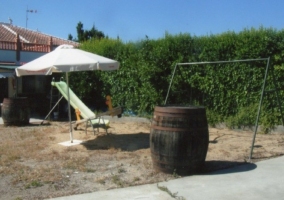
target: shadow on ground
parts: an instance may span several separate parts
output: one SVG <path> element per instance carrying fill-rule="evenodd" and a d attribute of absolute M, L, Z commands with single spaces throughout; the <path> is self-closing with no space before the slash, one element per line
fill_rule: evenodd
<path fill-rule="evenodd" d="M 209 173 L 213 175 L 217 175 L 231 173 L 237 173 L 249 171 L 253 170 L 257 168 L 257 165 L 253 163 L 242 162 L 228 161 L 219 161 L 213 160 L 215 161 L 206 161 L 203 168 L 202 169 L 201 174 L 207 174 Z M 219 171 L 220 170 L 222 171 Z"/>
<path fill-rule="evenodd" d="M 144 133 L 140 132 L 142 133 L 132 134 L 118 134 L 120 135 L 114 134 L 108 134 L 99 136 L 93 140 L 89 140 L 81 144 L 84 146 L 89 150 L 108 149 L 112 148 L 117 149 L 119 149 L 125 151 L 135 151 L 141 149 L 145 149 L 150 148 L 149 139 L 149 133 Z"/>
<path fill-rule="evenodd" d="M 45 123 L 41 124 L 41 122 L 33 122 L 28 124 L 22 125 L 8 125 L 0 124 L 0 127 L 6 128 L 11 127 L 37 127 L 44 126 L 48 126 L 52 125 L 49 123 Z"/>

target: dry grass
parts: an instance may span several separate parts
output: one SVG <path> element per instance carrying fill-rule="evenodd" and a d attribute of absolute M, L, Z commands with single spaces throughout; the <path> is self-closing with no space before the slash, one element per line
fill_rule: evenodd
<path fill-rule="evenodd" d="M 149 149 L 139 146 L 135 146 L 135 151 L 128 151 L 124 145 L 129 145 L 127 141 L 118 139 L 117 134 L 118 128 L 109 129 L 110 134 L 106 135 L 103 129 L 98 139 L 94 136 L 90 130 L 85 135 L 85 131 L 78 131 L 74 132 L 74 138 L 87 141 L 85 145 L 81 145 L 66 147 L 57 143 L 69 140 L 69 132 L 67 123 L 54 122 L 50 125 L 40 126 L 34 125 L 22 127 L 5 127 L 0 124 L 0 171 L 1 181 L 7 183 L 7 188 L 0 199 L 7 199 L 7 197 L 15 199 L 40 199 L 59 196 L 110 189 L 154 182 L 158 180 L 164 180 L 163 176 L 154 172 L 150 165 L 150 158 L 145 160 L 145 150 L 149 155 Z M 138 129 L 139 133 L 131 132 L 129 140 L 132 140 L 136 134 L 140 134 L 141 124 L 133 123 L 133 130 Z M 149 128 L 149 124 L 142 126 L 144 128 Z M 148 136 L 142 135 L 145 141 Z M 171 175 L 164 175 L 170 178 Z M 147 166 L 147 170 L 142 168 Z"/>
<path fill-rule="evenodd" d="M 83 145 L 72 146 L 68 147 L 59 145 L 58 143 L 69 140 L 69 135 L 68 124 L 63 122 L 54 122 L 50 125 L 40 126 L 34 125 L 23 127 L 5 127 L 0 124 L 0 185 L 5 185 L 5 188 L 0 188 L 0 199 L 41 199 L 104 190 L 165 181 L 181 177 L 177 174 L 165 174 L 157 172 L 153 169 L 149 146 L 149 141 L 150 123 L 113 123 L 107 136 L 102 128 L 97 136 L 94 136 L 91 128 L 86 135 L 84 130 L 74 132 L 74 138 L 81 140 L 86 141 Z M 212 129 L 210 133 L 210 143 L 207 158 L 210 171 L 238 164 L 243 163 L 248 153 L 251 140 L 251 133 L 237 133 L 224 130 L 223 131 Z M 284 135 L 262 135 L 257 137 L 254 158 L 260 160 L 282 155 L 284 151 Z"/>
<path fill-rule="evenodd" d="M 24 182 L 31 185 L 39 185 L 33 183 L 37 182 L 51 182 L 60 179 L 59 164 L 54 163 L 50 164 L 50 161 L 54 160 L 58 160 L 60 154 L 54 150 L 50 153 L 46 148 L 54 139 L 53 137 L 49 137 L 50 133 L 54 132 L 54 128 L 50 127 L 31 127 L 21 128 L 11 127 L 7 127 L 4 134 L 1 130 L 0 153 L 1 157 L 0 158 L 0 174 L 13 175 L 13 184 L 17 184 L 21 182 Z"/>

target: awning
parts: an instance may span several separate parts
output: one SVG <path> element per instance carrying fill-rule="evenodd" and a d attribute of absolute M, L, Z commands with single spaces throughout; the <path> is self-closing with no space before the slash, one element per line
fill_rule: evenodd
<path fill-rule="evenodd" d="M 20 66 L 14 65 L 4 65 L 0 63 L 0 69 L 2 69 L 0 72 L 0 78 L 4 78 L 13 77 L 15 74 L 15 69 Z"/>
<path fill-rule="evenodd" d="M 14 76 L 14 72 L 0 72 L 0 78 L 4 78 L 13 77 Z"/>
<path fill-rule="evenodd" d="M 16 65 L 2 65 L 0 62 L 0 69 L 3 69 L 14 70 L 18 67 L 20 66 Z"/>

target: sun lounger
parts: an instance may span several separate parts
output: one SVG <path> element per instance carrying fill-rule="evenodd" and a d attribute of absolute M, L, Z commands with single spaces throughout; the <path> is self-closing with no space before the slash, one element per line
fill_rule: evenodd
<path fill-rule="evenodd" d="M 112 115 L 112 116 L 116 115 L 121 116 L 122 111 L 121 107 L 113 108 L 112 110 L 112 106 L 110 101 L 109 109 L 110 107 L 109 111 L 103 113 L 97 114 L 97 115 L 86 106 L 75 94 L 70 88 L 67 87 L 67 85 L 64 81 L 61 81 L 57 82 L 52 82 L 51 84 L 56 87 L 62 95 L 67 101 L 68 97 L 67 95 L 68 89 L 69 89 L 70 100 L 70 104 L 78 113 L 75 115 L 79 114 L 83 119 L 77 116 L 77 121 L 72 123 L 74 124 L 75 122 L 75 129 L 76 131 L 78 125 L 84 123 L 86 123 L 86 129 L 89 123 L 91 126 L 92 124 L 93 130 L 96 126 L 97 128 L 101 127 L 105 129 L 107 132 L 107 128 L 109 125 L 109 120 L 103 118 L 103 116 L 108 115 Z"/>

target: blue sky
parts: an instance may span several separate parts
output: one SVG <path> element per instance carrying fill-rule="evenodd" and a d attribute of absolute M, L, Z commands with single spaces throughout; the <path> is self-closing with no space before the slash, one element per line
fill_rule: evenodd
<path fill-rule="evenodd" d="M 118 36 L 125 42 L 131 41 L 135 42 L 145 38 L 146 34 L 151 39 L 163 38 L 166 31 L 171 34 L 188 33 L 197 36 L 223 33 L 227 31 L 233 31 L 238 32 L 246 28 L 258 28 L 262 26 L 269 28 L 271 27 L 281 31 L 284 27 L 284 0 L 79 0 L 10 0 L 0 0 L 0 21 L 9 23 L 9 17 L 13 20 L 13 24 L 22 27 L 26 27 L 26 22 L 28 29 L 35 30 L 67 40 L 68 34 L 72 34 L 75 38 L 77 37 L 76 26 L 80 20 L 83 24 L 83 28 L 87 30 L 91 29 L 93 25 L 99 30 L 103 32 L 111 38 L 115 38 Z M 30 10 L 37 10 L 37 13 L 28 13 L 28 20 L 26 21 L 27 7 Z"/>

